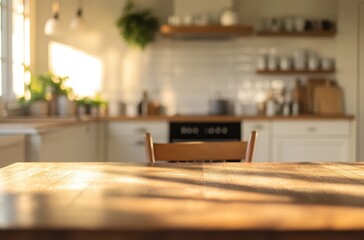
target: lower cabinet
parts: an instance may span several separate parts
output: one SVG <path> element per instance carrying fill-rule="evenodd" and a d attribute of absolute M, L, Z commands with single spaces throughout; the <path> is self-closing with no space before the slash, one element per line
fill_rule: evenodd
<path fill-rule="evenodd" d="M 25 137 L 23 136 L 0 136 L 0 168 L 4 167 L 11 164 L 18 162 L 24 162 L 25 160 Z"/>
<path fill-rule="evenodd" d="M 244 141 L 248 140 L 251 131 L 255 130 L 258 133 L 256 143 L 253 159 L 254 162 L 268 162 L 270 161 L 271 151 L 271 143 L 270 139 L 271 129 L 271 124 L 269 121 L 259 120 L 247 120 L 242 123 L 243 129 L 243 139 Z"/>
<path fill-rule="evenodd" d="M 123 121 L 121 122 L 108 122 L 105 130 L 106 132 L 106 161 L 113 162 L 147 162 L 147 158 L 146 153 L 144 142 L 144 136 L 146 132 L 151 132 L 154 142 L 168 142 L 168 125 L 167 121 Z"/>
<path fill-rule="evenodd" d="M 250 131 L 256 130 L 258 134 L 253 162 L 308 162 L 312 161 L 317 162 L 334 162 L 338 161 L 342 162 L 351 161 L 350 154 L 351 124 L 350 120 L 261 120 L 251 120 L 243 122 L 243 134 L 244 140 L 248 138 Z"/>
<path fill-rule="evenodd" d="M 296 121 L 292 122 L 282 121 L 276 121 L 272 123 L 272 161 L 276 162 L 306 162 L 310 161 L 325 162 L 339 161 L 341 162 L 350 161 L 350 121 L 333 121 Z"/>
<path fill-rule="evenodd" d="M 100 154 L 102 143 L 98 137 L 101 125 L 98 123 L 88 123 L 74 126 L 61 127 L 37 134 L 27 136 L 27 161 L 36 162 L 87 162 L 102 161 L 101 154 Z"/>

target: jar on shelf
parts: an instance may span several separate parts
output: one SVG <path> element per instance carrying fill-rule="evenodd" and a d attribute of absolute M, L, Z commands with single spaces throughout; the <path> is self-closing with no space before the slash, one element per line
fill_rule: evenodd
<path fill-rule="evenodd" d="M 238 23 L 238 16 L 236 12 L 229 8 L 226 8 L 222 13 L 220 17 L 220 24 L 224 26 L 228 26 L 237 25 Z"/>

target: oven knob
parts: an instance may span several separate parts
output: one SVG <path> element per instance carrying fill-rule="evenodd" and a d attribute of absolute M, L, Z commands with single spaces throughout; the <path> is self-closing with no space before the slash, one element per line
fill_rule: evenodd
<path fill-rule="evenodd" d="M 222 130 L 220 127 L 216 127 L 215 129 L 215 133 L 218 135 L 220 135 L 222 131 Z"/>
<path fill-rule="evenodd" d="M 228 133 L 228 128 L 227 127 L 223 127 L 221 130 L 221 132 L 224 136 L 225 135 Z"/>
<path fill-rule="evenodd" d="M 199 129 L 196 127 L 193 128 L 193 133 L 194 135 L 198 135 L 199 133 Z"/>
<path fill-rule="evenodd" d="M 191 127 L 188 127 L 187 130 L 187 134 L 190 135 L 192 134 L 193 130 Z"/>
<path fill-rule="evenodd" d="M 180 132 L 182 135 L 186 135 L 187 131 L 188 130 L 184 127 L 183 126 L 180 130 Z"/>
<path fill-rule="evenodd" d="M 208 129 L 208 133 L 211 135 L 214 135 L 215 131 L 216 130 L 212 127 Z"/>

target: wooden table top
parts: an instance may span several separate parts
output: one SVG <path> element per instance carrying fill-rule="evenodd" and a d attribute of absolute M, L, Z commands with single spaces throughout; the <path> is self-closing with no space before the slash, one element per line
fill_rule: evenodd
<path fill-rule="evenodd" d="M 54 234 L 63 234 L 61 239 L 172 239 L 225 239 L 239 239 L 243 236 L 249 236 L 253 239 L 327 239 L 342 239 L 364 239 L 364 163 L 265 163 L 157 164 L 152 166 L 148 164 L 92 163 L 17 163 L 0 170 L 0 239 L 54 239 Z"/>

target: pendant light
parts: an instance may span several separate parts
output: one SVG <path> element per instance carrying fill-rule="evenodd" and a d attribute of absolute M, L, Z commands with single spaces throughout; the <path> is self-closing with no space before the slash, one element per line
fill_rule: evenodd
<path fill-rule="evenodd" d="M 82 18 L 83 13 L 82 6 L 82 0 L 79 0 L 78 3 L 79 3 L 78 8 L 76 14 L 76 15 L 72 20 L 70 26 L 71 29 L 74 30 L 78 30 L 84 27 L 83 16 Z"/>
<path fill-rule="evenodd" d="M 52 17 L 50 18 L 46 21 L 44 31 L 45 35 L 59 35 L 61 31 L 60 21 L 59 18 L 59 13 L 60 7 L 58 1 L 53 1 L 52 4 Z"/>

